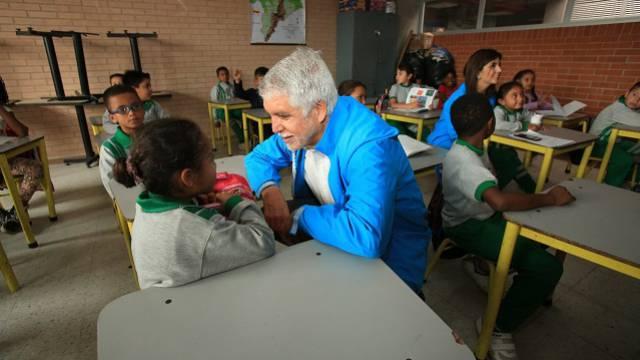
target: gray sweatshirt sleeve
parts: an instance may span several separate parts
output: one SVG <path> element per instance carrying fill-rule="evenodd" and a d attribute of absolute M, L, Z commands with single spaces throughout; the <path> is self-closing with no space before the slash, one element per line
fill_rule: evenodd
<path fill-rule="evenodd" d="M 169 118 L 170 116 L 169 112 L 166 111 L 158 102 L 154 100 L 154 107 L 156 114 L 156 119 L 162 119 Z"/>
<path fill-rule="evenodd" d="M 616 123 L 637 127 L 640 127 L 640 111 L 635 111 L 629 108 L 625 105 L 621 103 L 613 109 L 613 121 Z"/>
<path fill-rule="evenodd" d="M 110 188 L 109 183 L 113 176 L 113 166 L 115 162 L 115 158 L 105 146 L 101 146 L 99 156 L 99 167 L 101 180 L 105 189 L 111 198 L 113 199 L 113 195 Z"/>
<path fill-rule="evenodd" d="M 495 126 L 495 130 L 499 130 L 512 132 L 516 132 L 521 130 L 522 126 L 519 122 L 515 121 L 513 122 L 509 121 L 508 115 L 499 107 L 494 107 Z"/>
<path fill-rule="evenodd" d="M 205 247 L 201 278 L 237 268 L 263 259 L 272 256 L 275 251 L 275 243 L 274 234 L 267 224 L 258 206 L 253 201 L 243 200 L 234 206 L 230 212 L 228 220 L 219 214 L 211 218 L 213 229 Z"/>

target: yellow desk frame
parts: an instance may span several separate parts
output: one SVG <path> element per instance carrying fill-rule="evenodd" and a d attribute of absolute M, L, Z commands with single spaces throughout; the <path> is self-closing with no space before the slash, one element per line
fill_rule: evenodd
<path fill-rule="evenodd" d="M 14 273 L 10 263 L 3 248 L 0 243 L 0 271 L 3 276 L 10 293 L 14 293 L 19 289 L 19 284 Z"/>
<path fill-rule="evenodd" d="M 532 240 L 607 268 L 640 280 L 640 267 L 624 262 L 607 255 L 574 244 L 567 240 L 550 236 L 540 231 L 520 225 L 514 222 L 508 221 L 506 227 L 497 263 L 494 279 L 490 287 L 488 303 L 483 319 L 482 329 L 475 352 L 476 357 L 481 360 L 485 359 L 490 345 L 491 336 L 495 323 L 504 292 L 505 284 L 512 258 L 516 242 L 518 236 L 522 236 Z"/>
<path fill-rule="evenodd" d="M 232 151 L 230 129 L 230 122 L 229 111 L 233 110 L 242 109 L 246 109 L 251 108 L 251 104 L 248 102 L 245 103 L 231 104 L 208 102 L 208 108 L 212 134 L 212 141 L 215 149 L 215 126 L 214 122 L 215 120 L 213 117 L 212 110 L 219 109 L 224 110 L 225 122 L 226 129 L 227 149 L 228 155 L 232 155 Z"/>
<path fill-rule="evenodd" d="M 42 186 L 45 192 L 46 196 L 50 221 L 56 221 L 57 217 L 49 168 L 48 160 L 44 138 L 41 138 L 19 145 L 8 151 L 0 153 L 0 169 L 6 185 L 8 189 L 28 244 L 29 248 L 36 248 L 38 244 L 34 236 L 31 228 L 29 216 L 24 207 L 21 200 L 19 190 L 13 177 L 9 163 L 10 159 L 18 155 L 35 149 L 38 153 L 39 159 L 42 165 L 43 174 L 42 181 Z"/>
<path fill-rule="evenodd" d="M 415 125 L 417 125 L 416 140 L 421 141 L 424 129 L 425 126 L 432 130 L 439 117 L 428 119 L 419 118 L 403 115 L 388 113 L 383 113 L 382 116 L 383 119 L 388 122 L 389 120 L 404 123 Z"/>
<path fill-rule="evenodd" d="M 607 147 L 605 151 L 597 178 L 597 183 L 602 183 L 606 175 L 608 164 L 611 158 L 614 146 L 618 138 L 626 138 L 640 140 L 640 131 L 636 130 L 632 130 L 612 128 L 607 145 Z M 635 181 L 635 173 L 633 178 Z"/>
<path fill-rule="evenodd" d="M 579 125 L 581 128 L 583 133 L 587 132 L 589 121 L 589 116 L 585 114 L 585 115 L 573 118 L 567 119 L 562 119 L 551 117 L 544 117 L 542 121 L 543 125 L 549 126 L 553 126 L 563 128 L 577 128 Z"/>
<path fill-rule="evenodd" d="M 250 149 L 249 148 L 250 141 L 249 139 L 249 135 L 248 120 L 258 123 L 258 133 L 259 143 L 262 143 L 264 140 L 264 126 L 272 123 L 270 117 L 261 117 L 249 114 L 243 112 L 242 117 L 242 123 L 245 140 L 245 151 L 248 155 Z"/>
<path fill-rule="evenodd" d="M 580 149 L 585 149 L 575 178 L 583 178 L 587 165 L 592 152 L 595 140 L 589 143 L 583 143 L 565 147 L 559 149 L 542 146 L 525 141 L 514 139 L 509 137 L 492 134 L 489 139 L 489 142 L 505 145 L 526 151 L 527 156 L 525 158 L 524 165 L 527 166 L 530 161 L 530 152 L 538 153 L 544 156 L 538 177 L 536 183 L 536 187 L 535 192 L 541 192 L 551 169 L 553 158 L 558 155 Z"/>

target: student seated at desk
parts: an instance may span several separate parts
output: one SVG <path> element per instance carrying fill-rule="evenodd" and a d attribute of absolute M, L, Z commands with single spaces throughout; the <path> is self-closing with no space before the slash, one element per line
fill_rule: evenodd
<path fill-rule="evenodd" d="M 457 83 L 455 70 L 453 68 L 448 71 L 438 89 L 438 99 L 439 97 L 438 109 L 442 109 L 447 99 L 456 91 L 457 87 Z"/>
<path fill-rule="evenodd" d="M 262 80 L 267 73 L 269 69 L 262 66 L 255 69 L 254 74 L 254 82 L 255 88 L 244 89 L 241 78 L 242 75 L 240 70 L 236 69 L 234 73 L 234 85 L 233 94 L 237 97 L 249 101 L 251 104 L 252 108 L 263 108 L 263 99 L 259 93 L 258 89 Z"/>
<path fill-rule="evenodd" d="M 218 81 L 215 86 L 212 87 L 209 98 L 211 102 L 222 102 L 233 99 L 236 95 L 234 92 L 234 88 L 229 81 L 229 70 L 224 66 L 216 68 L 216 73 Z M 238 140 L 238 144 L 244 144 L 244 133 L 242 127 L 242 114 L 241 110 L 231 110 L 229 113 L 229 123 L 231 128 L 234 132 Z M 220 127 L 225 121 L 224 109 L 216 109 L 215 114 L 216 122 L 215 126 Z"/>
<path fill-rule="evenodd" d="M 524 99 L 523 88 L 519 83 L 511 81 L 506 83 L 501 86 L 498 92 L 498 105 L 494 108 L 495 126 L 495 130 L 501 130 L 513 133 L 530 129 L 535 131 L 539 130 L 542 126 L 531 124 L 531 117 L 535 114 L 523 108 Z M 488 149 L 489 158 L 496 171 L 496 176 L 498 180 L 498 185 L 501 189 L 507 186 L 508 183 L 515 180 L 521 189 L 527 193 L 535 193 L 536 184 L 521 162 L 515 149 L 511 147 L 491 142 Z"/>
<path fill-rule="evenodd" d="M 123 76 L 123 85 L 125 85 L 133 88 L 142 102 L 144 107 L 144 123 L 147 123 L 156 120 L 169 117 L 169 113 L 163 109 L 159 103 L 151 98 L 153 93 L 150 74 L 134 70 L 127 70 Z M 117 125 L 109 121 L 108 113 L 103 114 L 103 128 L 106 133 L 111 134 L 115 134 Z"/>
<path fill-rule="evenodd" d="M 552 109 L 552 105 L 542 97 L 537 94 L 535 87 L 536 75 L 533 69 L 525 69 L 520 71 L 514 76 L 513 81 L 517 82 L 523 86 L 525 99 L 523 107 L 525 109 L 533 111 L 538 110 L 545 110 Z"/>
<path fill-rule="evenodd" d="M 364 105 L 366 105 L 366 86 L 362 82 L 355 80 L 345 80 L 339 84 L 338 89 L 338 96 L 350 96 L 352 97 Z"/>
<path fill-rule="evenodd" d="M 18 179 L 18 188 L 22 204 L 27 211 L 29 202 L 35 192 L 41 188 L 41 181 L 43 174 L 42 164 L 33 157 L 32 153 L 28 152 L 9 159 L 9 164 L 12 176 Z M 28 128 L 17 119 L 12 111 L 4 106 L 5 101 L 0 98 L 0 136 L 12 136 L 23 137 L 28 135 Z M 15 206 L 8 211 L 0 207 L 0 230 L 9 233 L 15 233 L 20 232 L 22 228 L 16 214 Z M 6 188 L 6 185 L 0 173 L 0 188 Z M 1 78 L 0 76 L 0 87 L 3 87 Z"/>
<path fill-rule="evenodd" d="M 485 96 L 478 94 L 468 94 L 459 98 L 451 107 L 451 120 L 458 137 L 445 158 L 443 165 L 443 191 L 444 203 L 442 214 L 445 231 L 458 245 L 473 254 L 492 261 L 497 261 L 506 225 L 501 212 L 533 209 L 545 206 L 560 206 L 572 202 L 575 198 L 563 187 L 556 187 L 544 194 L 528 194 L 504 192 L 499 189 L 496 177 L 492 173 L 490 164 L 483 151 L 483 141 L 491 135 L 494 129 L 493 111 Z M 552 293 L 562 273 L 562 264 L 541 245 L 522 237 L 518 237 L 511 266 L 519 272 L 501 304 L 491 342 L 490 355 L 491 359 L 517 359 L 515 347 L 511 333 L 531 315 Z M 478 319 L 476 325 L 479 331 L 482 319 Z"/>
<path fill-rule="evenodd" d="M 211 143 L 196 124 L 188 120 L 168 119 L 146 125 L 136 136 L 129 160 L 119 159 L 114 169 L 115 179 L 130 188 L 137 182 L 143 183 L 146 190 L 138 196 L 132 235 L 132 252 L 141 289 L 155 287 L 175 287 L 258 261 L 274 254 L 275 248 L 274 235 L 255 202 L 246 200 L 235 194 L 223 192 L 215 194 L 216 201 L 225 204 L 222 214 L 212 208 L 199 205 L 195 198 L 209 199 L 216 180 L 216 172 Z"/>
<path fill-rule="evenodd" d="M 594 135 L 599 136 L 593 150 L 593 155 L 600 157 L 604 155 L 608 142 L 612 127 L 618 124 L 640 127 L 640 82 L 637 82 L 622 96 L 613 103 L 601 111 L 593 123 L 589 132 Z M 621 187 L 629 176 L 635 163 L 640 156 L 640 144 L 634 141 L 625 139 L 621 139 L 616 142 L 608 165 L 604 182 L 613 186 Z"/>
<path fill-rule="evenodd" d="M 100 149 L 99 164 L 100 174 L 103 185 L 111 198 L 113 198 L 110 188 L 109 183 L 113 176 L 113 167 L 117 159 L 126 159 L 129 153 L 132 141 L 133 134 L 143 125 L 144 115 L 144 106 L 137 93 L 133 88 L 125 85 L 115 85 L 106 90 L 103 96 L 105 106 L 109 115 L 109 121 L 116 124 L 116 130 L 114 135 L 103 143 Z"/>

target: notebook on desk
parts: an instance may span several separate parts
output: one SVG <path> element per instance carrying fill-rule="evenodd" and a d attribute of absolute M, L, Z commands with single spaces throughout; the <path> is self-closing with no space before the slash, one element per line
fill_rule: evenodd
<path fill-rule="evenodd" d="M 431 106 L 434 105 L 434 101 L 436 97 L 438 92 L 436 89 L 429 87 L 413 87 L 410 91 L 407 97 L 406 103 L 408 104 L 414 101 L 418 103 L 419 107 L 412 109 L 401 109 L 404 111 L 411 113 L 418 113 L 422 112 L 429 111 Z"/>
<path fill-rule="evenodd" d="M 400 134 L 402 135 L 398 135 L 398 140 L 399 140 L 404 151 L 408 158 L 416 154 L 432 149 L 430 145 L 424 143 L 416 140 L 406 135 Z"/>
<path fill-rule="evenodd" d="M 567 118 L 576 112 L 582 109 L 588 105 L 581 102 L 575 100 L 568 103 L 563 106 L 559 103 L 558 99 L 554 96 L 551 96 L 553 110 L 539 110 L 536 112 L 545 116 L 553 116 L 558 117 Z"/>

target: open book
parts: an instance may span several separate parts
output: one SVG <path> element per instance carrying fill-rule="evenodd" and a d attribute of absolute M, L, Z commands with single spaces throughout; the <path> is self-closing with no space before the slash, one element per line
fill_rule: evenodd
<path fill-rule="evenodd" d="M 537 113 L 547 116 L 568 117 L 574 113 L 582 109 L 588 105 L 581 102 L 575 100 L 570 102 L 563 106 L 559 102 L 555 96 L 551 96 L 553 110 L 538 110 Z"/>
<path fill-rule="evenodd" d="M 411 88 L 406 101 L 407 104 L 413 101 L 417 101 L 419 107 L 414 109 L 403 109 L 403 111 L 410 112 L 421 112 L 429 110 L 429 108 L 433 103 L 436 97 L 438 92 L 435 88 L 427 87 L 415 87 Z"/>
<path fill-rule="evenodd" d="M 409 157 L 418 153 L 426 151 L 433 148 L 429 145 L 419 141 L 406 135 L 400 134 L 402 135 L 398 135 L 398 139 L 400 142 L 405 154 Z"/>

